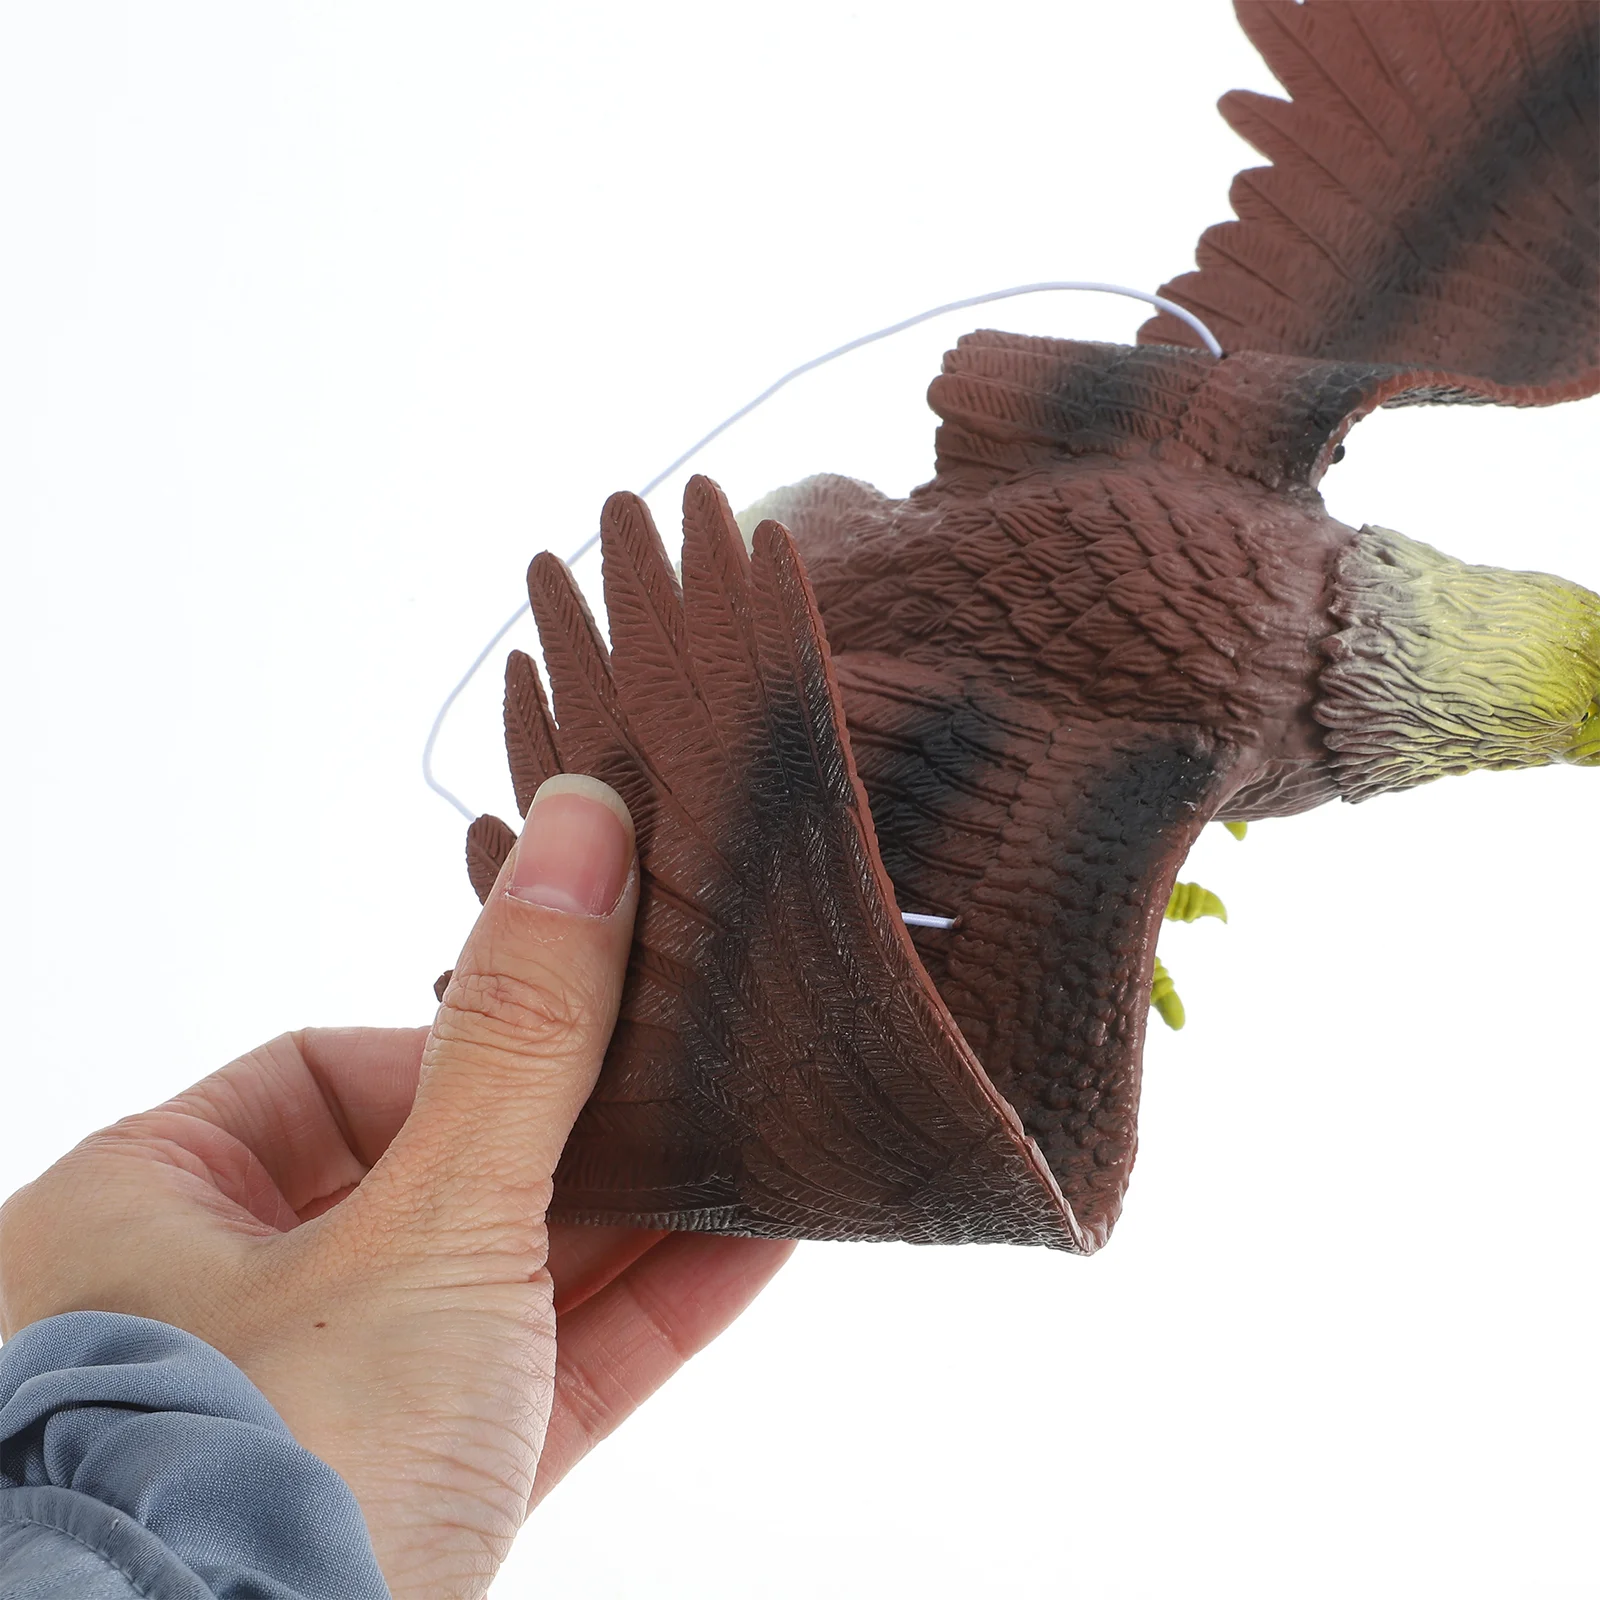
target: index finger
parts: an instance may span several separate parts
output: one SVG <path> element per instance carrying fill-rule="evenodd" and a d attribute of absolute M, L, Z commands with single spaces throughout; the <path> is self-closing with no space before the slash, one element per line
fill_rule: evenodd
<path fill-rule="evenodd" d="M 266 1043 L 180 1093 L 164 1107 L 212 1125 L 245 1146 L 256 1157 L 291 1210 L 305 1221 L 350 1190 L 380 1157 L 413 1108 L 426 1029 L 321 1028 L 301 1030 Z"/>

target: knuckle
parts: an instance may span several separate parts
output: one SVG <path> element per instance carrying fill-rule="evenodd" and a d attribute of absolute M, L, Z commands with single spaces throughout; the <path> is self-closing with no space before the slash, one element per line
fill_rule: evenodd
<path fill-rule="evenodd" d="M 71 1260 L 72 1242 L 62 1238 L 63 1199 L 60 1164 L 12 1195 L 0 1208 L 0 1337 L 11 1337 L 19 1328 L 56 1310 L 57 1280 L 64 1262 Z"/>
<path fill-rule="evenodd" d="M 73 1152 L 28 1184 L 16 1191 L 0 1207 L 0 1275 L 11 1275 L 21 1266 L 32 1261 L 42 1249 L 48 1250 L 59 1233 L 63 1214 L 75 1198 L 71 1181 Z"/>
<path fill-rule="evenodd" d="M 30 1185 L 11 1196 L 0 1208 L 0 1331 L 8 1336 L 15 1330 L 9 1308 L 17 1297 L 19 1280 L 25 1272 L 25 1264 L 31 1255 L 33 1242 L 29 1225 L 30 1191 L 34 1186 Z"/>
<path fill-rule="evenodd" d="M 668 1364 L 673 1367 L 684 1365 L 696 1352 L 698 1347 L 688 1335 L 672 1303 L 645 1288 L 641 1282 L 632 1282 L 624 1276 L 621 1287 L 634 1308 L 645 1337 L 654 1343 Z"/>
<path fill-rule="evenodd" d="M 479 1042 L 500 1045 L 522 1052 L 546 1053 L 561 1050 L 590 1029 L 594 1012 L 592 1001 L 579 985 L 549 973 L 526 978 L 503 973 L 458 973 L 447 990 L 434 1032 L 441 1037 L 453 1035 Z"/>
<path fill-rule="evenodd" d="M 615 1385 L 590 1368 L 587 1362 L 579 1359 L 558 1360 L 557 1387 L 561 1404 L 580 1434 L 585 1453 L 607 1437 L 620 1423 L 624 1409 L 615 1392 Z"/>
<path fill-rule="evenodd" d="M 0 1207 L 0 1273 L 2 1273 L 12 1252 L 7 1246 L 15 1248 L 26 1234 L 26 1217 L 34 1184 L 29 1184 L 13 1193 Z"/>

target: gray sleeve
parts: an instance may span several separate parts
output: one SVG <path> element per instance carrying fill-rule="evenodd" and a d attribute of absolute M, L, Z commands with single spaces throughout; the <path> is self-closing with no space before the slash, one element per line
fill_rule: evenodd
<path fill-rule="evenodd" d="M 297 1443 L 261 1393 L 211 1346 L 163 1323 L 99 1312 L 80 1312 L 45 1320 L 23 1330 L 0 1350 L 0 1600 L 347 1600 L 389 1600 L 358 1505 L 342 1478 Z"/>

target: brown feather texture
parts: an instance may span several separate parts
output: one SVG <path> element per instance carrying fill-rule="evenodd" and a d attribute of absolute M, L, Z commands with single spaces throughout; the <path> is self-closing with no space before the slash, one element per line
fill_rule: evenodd
<path fill-rule="evenodd" d="M 520 651 L 513 651 L 508 658 L 505 677 L 504 722 L 509 766 L 519 816 L 525 816 L 536 791 L 547 778 L 561 771 L 542 685 L 532 659 Z"/>
<path fill-rule="evenodd" d="M 1291 99 L 1234 90 L 1219 103 L 1227 122 L 1272 162 L 1239 174 L 1229 195 L 1238 220 L 1208 228 L 1196 250 L 1198 270 L 1173 279 L 1160 292 L 1203 318 L 1227 351 L 1250 350 L 1422 367 L 1475 376 L 1503 403 L 1543 404 L 1600 390 L 1600 8 L 1586 0 L 1237 0 L 1238 19 Z M 1162 313 L 1141 328 L 1140 343 L 1197 344 L 1188 325 Z"/>
<path fill-rule="evenodd" d="M 554 688 L 554 743 L 566 768 L 598 773 L 625 795 L 638 823 L 643 878 L 637 934 L 616 1035 L 596 1090 L 573 1132 L 557 1176 L 556 1214 L 562 1218 L 781 1236 L 1013 1241 L 1085 1251 L 1094 1241 L 1076 1221 L 1038 1152 L 971 1052 L 916 958 L 873 843 L 871 816 L 842 733 L 843 715 L 813 599 L 785 531 L 764 524 L 749 561 L 733 517 L 713 485 L 695 479 L 686 497 L 683 595 L 642 500 L 615 495 L 602 516 L 602 551 L 614 650 L 607 658 L 564 567 L 542 555 L 530 571 L 530 591 Z M 706 620 L 691 635 L 685 616 Z"/>
<path fill-rule="evenodd" d="M 601 519 L 610 652 L 563 565 L 542 554 L 528 574 L 554 705 L 525 655 L 507 666 L 506 735 L 519 811 L 551 771 L 591 772 L 619 789 L 637 821 L 644 889 L 620 1026 L 557 1176 L 556 1215 L 572 1220 L 829 1239 L 1007 1240 L 1088 1252 L 1104 1243 L 1119 1214 L 1137 1146 L 1141 1061 L 1159 928 L 1183 859 L 1207 820 L 1288 816 L 1334 798 L 1363 800 L 1455 772 L 1566 761 L 1600 767 L 1600 598 L 1561 579 L 1468 566 L 1384 528 L 1351 528 L 1328 516 L 1316 487 L 1349 427 L 1379 405 L 1553 401 L 1600 387 L 1594 6 L 1266 0 L 1239 13 L 1293 100 L 1230 96 L 1223 109 L 1275 162 L 1235 185 L 1239 221 L 1208 232 L 1194 273 L 1166 290 L 1214 322 L 1229 355 L 1187 350 L 1182 326 L 1155 319 L 1136 348 L 977 332 L 961 339 L 929 391 L 939 421 L 935 477 L 901 501 L 847 478 L 820 476 L 766 496 L 745 518 L 753 559 L 716 485 L 697 477 L 685 491 L 682 589 L 641 500 L 614 496 Z M 504 824 L 482 817 L 468 839 L 474 886 L 485 894 L 512 843 Z M 953 927 L 906 931 L 900 908 L 958 919 Z"/>
<path fill-rule="evenodd" d="M 493 888 L 500 871 L 514 848 L 516 835 L 502 820 L 490 814 L 476 819 L 469 827 L 466 848 L 469 880 L 481 903 L 485 902 Z"/>

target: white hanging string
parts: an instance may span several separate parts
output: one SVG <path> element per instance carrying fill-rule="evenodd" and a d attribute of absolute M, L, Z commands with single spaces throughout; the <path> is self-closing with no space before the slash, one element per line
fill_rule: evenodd
<path fill-rule="evenodd" d="M 1188 309 L 1154 293 L 1109 283 L 1086 281 L 1045 281 L 993 291 L 944 303 L 849 341 L 794 367 L 720 422 L 653 477 L 637 492 L 645 498 L 722 434 L 798 378 L 849 353 L 949 313 L 1007 299 L 1045 292 L 1078 291 L 1106 293 L 1140 300 L 1178 318 L 1195 330 L 1213 356 L 1220 358 L 1224 351 L 1208 327 Z M 493 634 L 439 707 L 422 750 L 422 774 L 428 787 L 457 809 L 470 823 L 478 815 L 438 780 L 433 770 L 434 749 L 451 709 L 502 640 L 530 608 L 525 600 Z M 902 913 L 908 924 L 946 928 L 953 926 L 953 919 Z M 597 530 L 566 559 L 571 568 L 598 544 L 600 536 Z"/>

